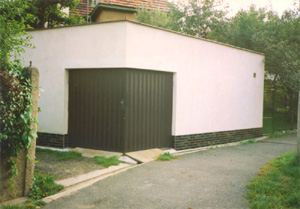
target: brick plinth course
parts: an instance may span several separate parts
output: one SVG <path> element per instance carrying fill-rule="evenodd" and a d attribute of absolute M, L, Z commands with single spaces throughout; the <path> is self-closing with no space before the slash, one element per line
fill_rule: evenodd
<path fill-rule="evenodd" d="M 218 132 L 214 132 L 198 134 L 188 135 L 176 136 L 172 136 L 172 147 L 177 150 L 189 149 L 194 148 L 200 147 L 209 146 L 220 144 L 224 144 L 234 142 L 260 137 L 262 136 L 262 128 L 254 128 L 252 129 L 246 129 L 227 131 Z"/>
<path fill-rule="evenodd" d="M 53 147 L 64 148 L 68 147 L 68 135 L 56 134 L 44 133 L 38 132 L 38 134 L 37 145 L 42 146 L 49 146 Z"/>

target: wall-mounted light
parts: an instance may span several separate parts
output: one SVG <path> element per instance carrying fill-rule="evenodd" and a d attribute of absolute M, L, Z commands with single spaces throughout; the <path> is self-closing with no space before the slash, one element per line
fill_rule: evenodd
<path fill-rule="evenodd" d="M 253 73 L 253 78 L 256 78 L 256 73 Z"/>

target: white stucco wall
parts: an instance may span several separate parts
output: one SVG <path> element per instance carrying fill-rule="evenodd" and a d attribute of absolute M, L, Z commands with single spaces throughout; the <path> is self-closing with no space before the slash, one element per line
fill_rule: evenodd
<path fill-rule="evenodd" d="M 262 127 L 264 66 L 264 56 L 235 48 L 229 47 L 219 44 L 193 38 L 147 27 L 135 24 L 128 24 L 127 29 L 126 62 L 126 66 L 129 67 L 175 72 L 176 85 L 174 94 L 173 135 L 183 135 L 232 130 L 254 128 Z M 253 77 L 253 73 L 256 73 L 256 78 Z"/>
<path fill-rule="evenodd" d="M 264 56 L 230 47 L 181 35 L 174 33 L 124 21 L 124 22 L 105 23 L 86 26 L 36 31 L 31 32 L 36 49 L 26 50 L 25 59 L 27 64 L 31 59 L 34 66 L 40 70 L 40 85 L 45 91 L 41 93 L 40 104 L 42 111 L 39 115 L 40 124 L 38 128 L 40 132 L 66 134 L 68 129 L 68 69 L 77 68 L 94 68 L 125 67 L 174 72 L 174 80 L 173 125 L 172 129 L 173 135 L 182 135 L 262 127 L 264 63 Z M 256 73 L 256 78 L 253 78 L 253 73 Z"/>
<path fill-rule="evenodd" d="M 34 37 L 32 42 L 36 49 L 27 49 L 24 56 L 26 65 L 31 60 L 34 66 L 38 68 L 40 72 L 40 85 L 44 92 L 40 92 L 40 97 L 39 104 L 41 108 L 39 115 L 39 122 L 38 131 L 48 133 L 67 134 L 68 128 L 68 69 L 81 68 L 85 69 L 90 68 L 115 67 L 125 67 L 125 37 L 126 25 L 123 23 L 116 23 L 75 27 L 70 27 L 46 30 L 41 30 L 29 32 Z"/>

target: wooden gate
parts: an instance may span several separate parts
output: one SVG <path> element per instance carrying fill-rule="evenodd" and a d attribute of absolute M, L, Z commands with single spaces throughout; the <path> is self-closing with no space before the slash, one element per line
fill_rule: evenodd
<path fill-rule="evenodd" d="M 69 145 L 72 147 L 79 147 L 112 151 L 125 152 L 161 147 L 171 147 L 172 108 L 172 95 L 173 77 L 171 73 L 167 73 L 151 71 L 127 69 L 75 69 L 70 71 L 69 84 Z"/>

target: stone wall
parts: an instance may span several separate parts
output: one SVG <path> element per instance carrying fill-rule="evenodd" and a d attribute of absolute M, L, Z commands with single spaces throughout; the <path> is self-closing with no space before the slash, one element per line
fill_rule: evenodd
<path fill-rule="evenodd" d="M 240 141 L 248 139 L 255 138 L 262 136 L 262 128 L 252 128 L 254 129 L 250 129 L 234 130 L 230 131 L 214 132 L 198 134 L 189 135 L 177 136 L 173 136 L 172 139 L 172 147 L 177 150 L 189 149 L 194 148 L 206 146 L 210 146 L 214 145 Z"/>
<path fill-rule="evenodd" d="M 17 168 L 18 168 L 18 172 L 15 177 L 14 191 L 11 190 L 11 186 L 9 181 L 10 177 L 8 174 L 9 170 L 6 169 L 5 163 L 7 159 L 5 156 L 0 155 L 0 202 L 2 202 L 16 198 L 28 195 L 31 187 L 33 183 L 34 165 L 35 156 L 36 140 L 33 140 L 31 147 L 27 150 L 23 149 L 16 158 Z M 38 106 L 39 90 L 38 92 L 39 84 L 39 71 L 35 68 L 29 67 L 24 69 L 28 74 L 32 81 L 32 83 L 37 87 L 32 89 L 32 97 L 33 101 L 32 112 L 32 116 L 37 119 L 38 111 Z M 35 131 L 37 129 L 36 123 L 34 124 Z"/>

